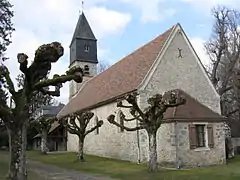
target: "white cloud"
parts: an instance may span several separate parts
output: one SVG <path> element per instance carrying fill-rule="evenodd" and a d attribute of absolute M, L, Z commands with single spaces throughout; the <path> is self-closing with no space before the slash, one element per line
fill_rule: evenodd
<path fill-rule="evenodd" d="M 205 50 L 204 46 L 205 40 L 201 39 L 203 38 L 197 37 L 192 37 L 194 38 L 190 38 L 191 43 L 193 46 L 196 52 L 200 59 L 204 66 L 205 65 L 209 65 L 210 61 L 210 60 Z"/>
<path fill-rule="evenodd" d="M 235 7 L 239 1 L 237 0 L 179 0 L 183 2 L 192 4 L 194 7 L 199 8 L 202 10 L 210 12 L 209 10 L 213 7 L 219 5 L 223 5 Z"/>
<path fill-rule="evenodd" d="M 131 15 L 127 13 L 123 13 L 112 10 L 109 10 L 103 7 L 94 7 L 92 8 L 87 10 L 86 13 L 89 19 L 91 25 L 94 30 L 97 29 L 96 34 L 96 35 L 98 38 L 102 38 L 106 35 L 113 35 L 121 33 L 129 22 L 131 21 Z"/>
<path fill-rule="evenodd" d="M 67 70 L 69 62 L 69 44 L 79 15 L 79 11 L 81 8 L 81 1 L 77 0 L 43 0 L 41 1 L 25 0 L 24 4 L 18 0 L 13 0 L 11 1 L 14 6 L 14 25 L 16 30 L 13 34 L 12 41 L 14 42 L 8 47 L 7 55 L 11 58 L 6 63 L 10 70 L 11 75 L 14 79 L 19 73 L 17 59 L 16 60 L 17 53 L 22 52 L 26 53 L 29 57 L 29 59 L 33 59 L 35 51 L 41 44 L 57 41 L 61 42 L 65 50 L 65 54 L 58 62 L 53 65 L 51 74 L 62 74 Z M 98 3 L 104 2 L 108 0 L 89 0 L 84 8 L 89 22 L 93 26 L 93 30 L 97 37 L 102 38 L 111 35 L 116 35 L 124 31 L 125 28 L 131 20 L 131 15 L 127 13 L 115 11 L 104 7 L 95 6 Z M 61 90 L 61 97 L 57 99 L 65 103 L 68 101 L 68 84 L 67 82 Z M 104 55 L 105 50 L 100 47 L 99 50 L 99 56 Z"/>
<path fill-rule="evenodd" d="M 141 21 L 144 23 L 155 21 L 161 21 L 165 19 L 174 15 L 176 11 L 174 10 L 176 9 L 168 8 L 162 8 L 163 2 L 167 1 L 165 0 L 153 0 L 149 1 L 145 0 L 120 0 L 121 2 L 129 4 L 138 9 L 141 11 Z"/>

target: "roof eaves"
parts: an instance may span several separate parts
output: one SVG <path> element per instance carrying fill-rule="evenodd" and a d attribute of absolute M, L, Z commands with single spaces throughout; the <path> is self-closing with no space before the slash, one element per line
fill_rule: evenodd
<path fill-rule="evenodd" d="M 201 118 L 197 118 L 191 117 L 193 118 L 169 118 L 163 119 L 163 123 L 170 123 L 177 122 L 181 123 L 194 122 L 226 122 L 227 120 L 227 119 L 223 117 L 224 118 L 206 118 L 208 117 Z"/>

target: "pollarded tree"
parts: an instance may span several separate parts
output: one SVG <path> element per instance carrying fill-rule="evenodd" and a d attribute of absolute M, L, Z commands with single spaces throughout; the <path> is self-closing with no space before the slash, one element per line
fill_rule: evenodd
<path fill-rule="evenodd" d="M 96 119 L 95 127 L 94 125 L 91 129 L 87 129 L 87 127 L 91 119 L 93 118 L 94 114 L 94 113 L 87 111 L 85 112 L 79 111 L 72 114 L 66 116 L 62 118 L 60 118 L 59 122 L 65 124 L 69 133 L 77 135 L 79 139 L 78 159 L 80 161 L 84 161 L 83 150 L 85 137 L 89 134 L 96 130 L 103 125 L 103 121 L 101 120 Z"/>
<path fill-rule="evenodd" d="M 157 168 L 157 145 L 156 136 L 157 132 L 161 125 L 164 117 L 164 113 L 168 108 L 175 107 L 181 105 L 185 103 L 185 99 L 179 96 L 176 89 L 176 91 L 169 91 L 163 94 L 157 94 L 149 98 L 148 101 L 149 106 L 143 110 L 139 106 L 137 102 L 137 93 L 131 93 L 125 96 L 125 100 L 131 105 L 123 105 L 122 101 L 117 102 L 117 107 L 125 108 L 129 109 L 129 111 L 132 117 L 131 119 L 126 118 L 122 111 L 120 115 L 121 122 L 137 121 L 140 126 L 132 127 L 127 127 L 122 123 L 118 123 L 115 119 L 115 115 L 111 114 L 108 118 L 108 121 L 113 124 L 127 131 L 135 131 L 143 129 L 147 131 L 149 142 L 149 162 L 148 166 L 150 171 L 155 171 Z"/>
<path fill-rule="evenodd" d="M 38 108 L 43 105 L 51 105 L 53 102 L 53 98 L 52 96 L 47 94 L 43 94 L 42 92 L 38 92 L 33 96 L 32 96 L 30 105 L 29 106 L 29 113 L 31 114 L 35 112 L 37 108 Z M 22 146 L 21 151 L 22 149 L 21 158 L 21 163 L 23 163 L 24 164 L 20 166 L 23 168 L 26 167 L 26 148 L 28 144 L 28 135 L 27 137 L 28 132 L 27 132 L 31 126 L 27 125 L 30 123 L 31 123 L 31 117 L 27 123 L 27 120 L 24 126 L 23 124 L 22 135 Z M 19 74 L 16 79 L 18 88 L 20 88 L 24 87 L 25 76 L 22 72 L 22 74 Z M 20 169 L 20 172 L 26 172 L 26 169 Z M 48 89 L 49 90 L 48 86 L 46 89 Z M 48 78 L 48 77 L 49 76 L 45 77 Z"/>
<path fill-rule="evenodd" d="M 83 72 L 80 67 L 76 67 L 72 68 L 62 75 L 54 75 L 52 79 L 46 78 L 51 69 L 52 63 L 57 62 L 59 58 L 64 54 L 64 50 L 61 44 L 57 42 L 54 42 L 49 44 L 45 44 L 41 46 L 36 50 L 34 59 L 32 63 L 28 67 L 28 57 L 26 54 L 20 53 L 16 56 L 20 65 L 20 69 L 24 76 L 24 82 L 23 87 L 18 90 L 15 89 L 14 84 L 10 76 L 10 73 L 8 69 L 5 65 L 0 65 L 0 79 L 3 80 L 7 90 L 13 100 L 14 106 L 10 107 L 3 103 L 0 104 L 0 110 L 1 118 L 6 126 L 8 130 L 10 143 L 9 142 L 10 153 L 10 157 L 9 178 L 12 180 L 19 180 L 26 179 L 25 172 L 21 172 L 22 167 L 25 163 L 21 163 L 22 159 L 20 159 L 21 150 L 22 146 L 22 130 L 24 125 L 28 122 L 30 115 L 30 110 L 32 97 L 40 92 L 53 96 L 60 96 L 60 89 L 62 86 L 62 84 L 68 81 L 73 80 L 79 83 L 83 82 L 82 81 Z M 55 90 L 49 90 L 49 86 L 55 87 Z"/>
<path fill-rule="evenodd" d="M 40 118 L 33 121 L 30 123 L 33 123 L 35 128 L 36 128 L 38 132 L 41 136 L 41 153 L 46 154 L 49 150 L 48 146 L 47 145 L 47 139 L 48 133 L 50 129 L 52 124 L 57 120 L 56 117 L 50 117 L 48 118 L 43 116 L 41 117 Z"/>

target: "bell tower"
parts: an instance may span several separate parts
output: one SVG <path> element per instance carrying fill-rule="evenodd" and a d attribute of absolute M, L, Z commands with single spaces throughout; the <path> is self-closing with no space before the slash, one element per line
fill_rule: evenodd
<path fill-rule="evenodd" d="M 92 30 L 86 18 L 84 13 L 82 12 L 79 17 L 73 36 L 70 45 L 70 64 L 69 68 L 71 68 L 75 66 L 80 66 L 84 71 L 83 83 L 77 83 L 73 81 L 70 82 L 69 89 L 69 99 L 71 99 L 86 82 L 87 81 L 91 78 L 97 74 L 97 66 L 98 62 L 97 55 L 97 40 L 94 35 Z"/>

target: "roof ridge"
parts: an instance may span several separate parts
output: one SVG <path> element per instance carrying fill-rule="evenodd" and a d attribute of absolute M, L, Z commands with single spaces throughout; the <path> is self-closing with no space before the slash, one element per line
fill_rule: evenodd
<path fill-rule="evenodd" d="M 104 71 L 100 73 L 95 76 L 94 76 L 90 79 L 89 79 L 85 85 L 86 86 L 88 82 L 92 81 L 93 80 L 102 74 L 118 64 L 119 63 L 125 60 L 128 60 L 125 58 L 137 52 L 148 45 L 152 42 L 153 42 L 161 36 L 173 29 L 176 25 L 176 24 L 174 25 L 170 28 L 164 32 L 157 36 L 152 40 L 149 41 L 138 48 L 136 49 L 132 52 L 128 54 L 116 62 Z"/>
<path fill-rule="evenodd" d="M 150 40 L 146 43 L 137 48 L 132 52 L 128 54 L 114 64 L 113 65 L 113 66 L 119 62 L 123 60 L 125 60 L 125 58 L 137 52 L 148 45 L 152 42 L 157 41 L 155 40 L 167 33 L 173 29 L 176 25 L 173 25 L 172 27 L 160 34 L 155 37 L 154 39 Z M 167 39 L 166 37 L 165 41 Z M 110 69 L 112 67 L 111 65 Z"/>
<path fill-rule="evenodd" d="M 87 82 L 75 96 L 71 98 L 69 102 L 65 107 L 58 115 L 59 118 L 73 112 L 84 109 L 88 108 L 89 109 L 95 105 L 101 104 L 102 106 L 104 102 L 109 102 L 108 100 L 112 99 L 126 93 L 137 89 L 137 88 L 144 78 L 164 46 L 167 39 L 176 25 L 174 25 L 153 39 L 144 44 L 116 62 L 107 69 L 88 80 Z"/>

